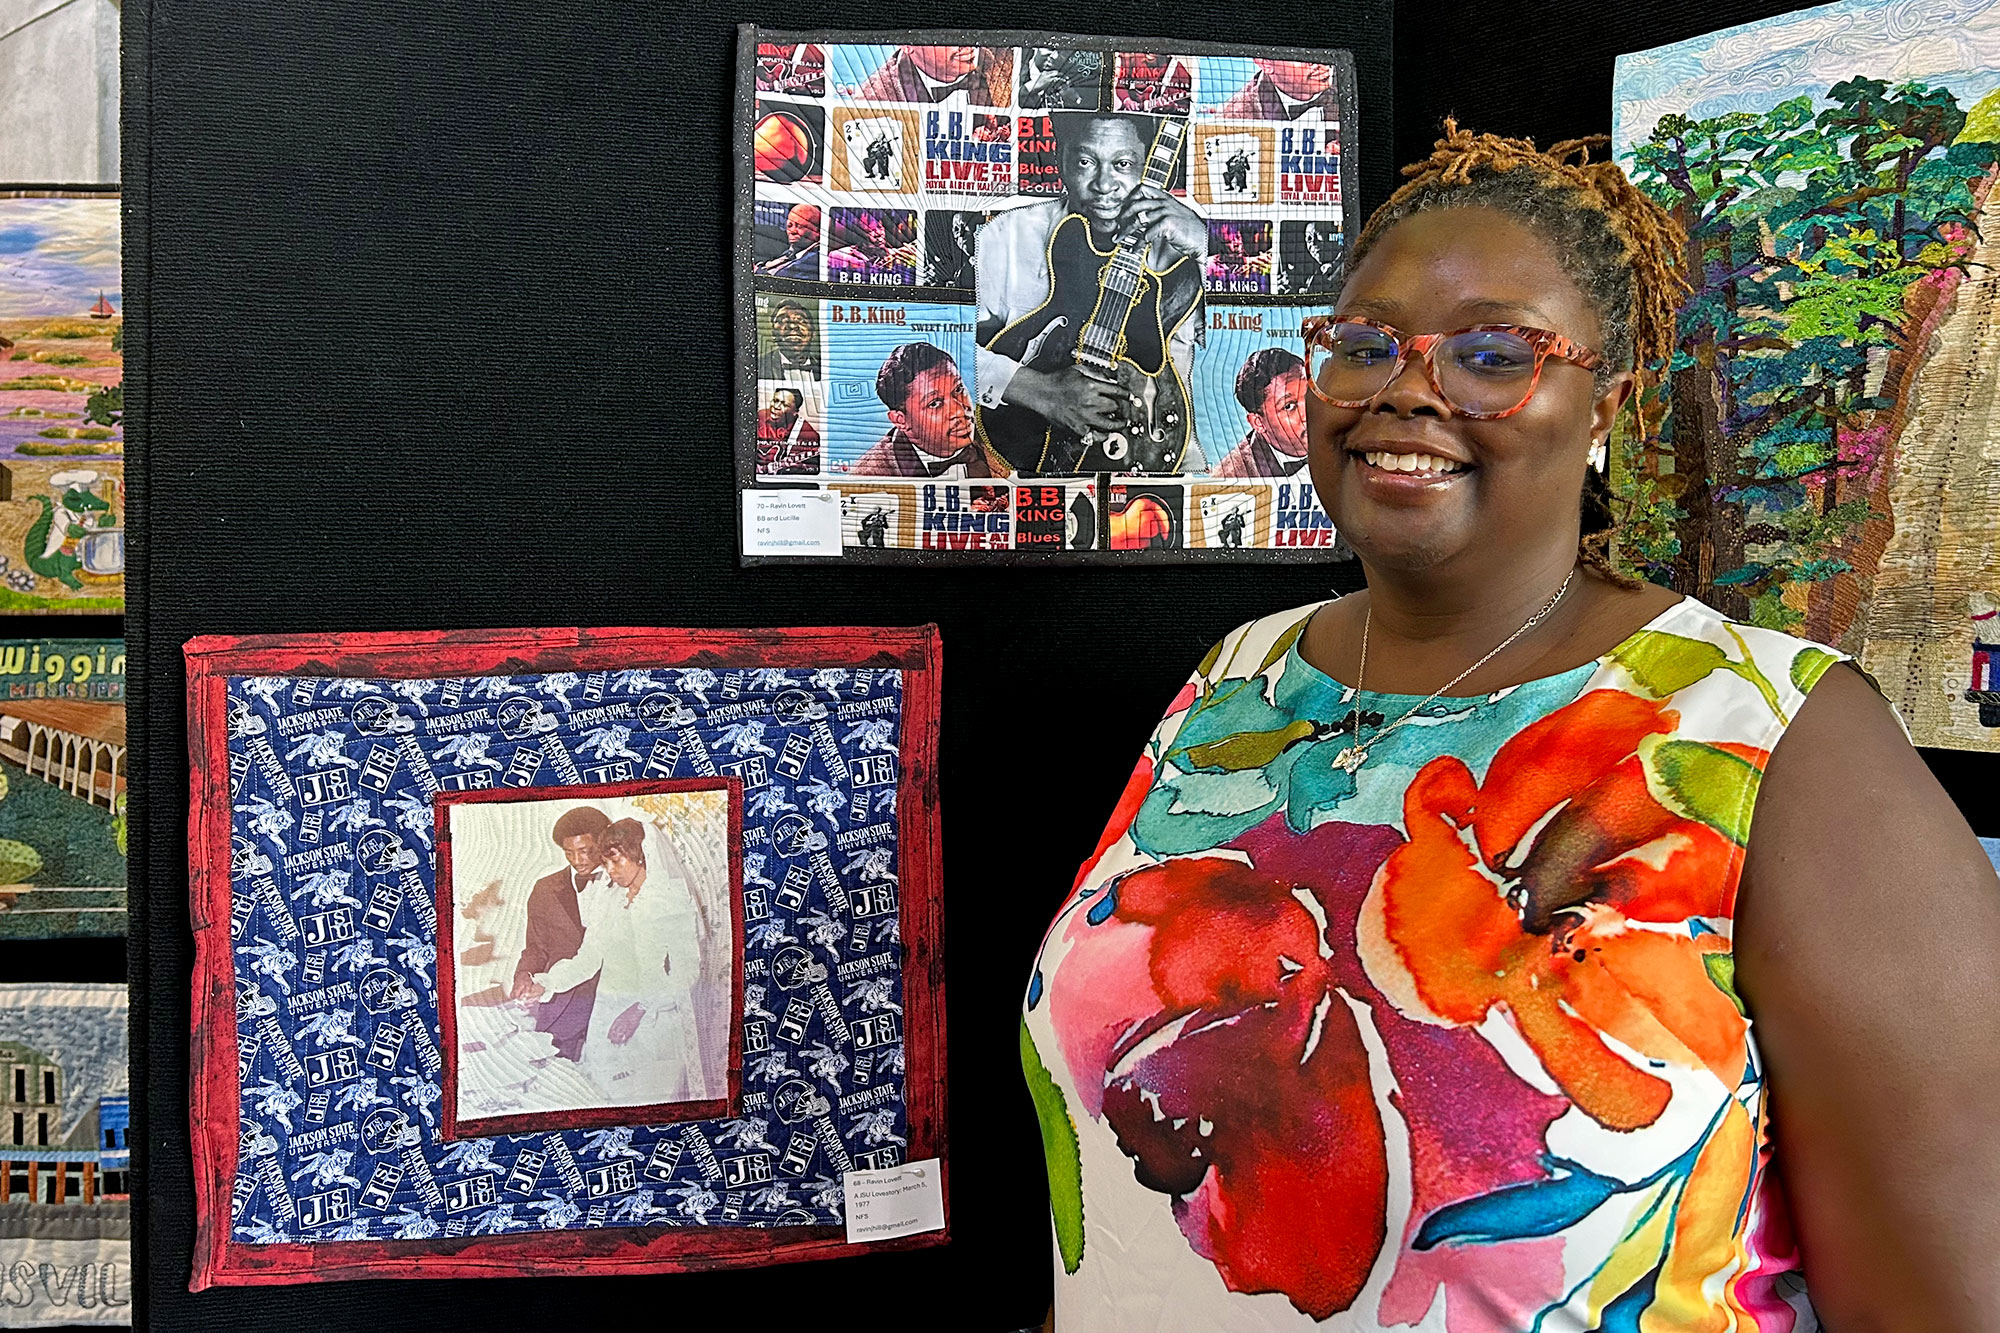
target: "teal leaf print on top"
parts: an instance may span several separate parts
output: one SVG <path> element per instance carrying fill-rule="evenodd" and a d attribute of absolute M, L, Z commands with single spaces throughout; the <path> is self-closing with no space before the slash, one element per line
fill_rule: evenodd
<path fill-rule="evenodd" d="M 1443 1308 L 1495 1310 L 1495 1328 L 1541 1333 L 1572 1327 L 1624 1333 L 1733 1316 L 1732 1294 L 1765 1300 L 1785 1280 L 1782 1200 L 1769 1191 L 1763 1068 L 1735 982 L 1729 922 L 1761 771 L 1792 707 L 1838 655 L 1724 619 L 1688 601 L 1600 657 L 1560 673 L 1465 698 L 1357 692 L 1301 654 L 1310 608 L 1287 611 L 1232 632 L 1172 705 L 1114 818 L 1116 852 L 1080 876 L 1029 990 L 1029 1030 L 1053 1059 L 1024 1056 L 1046 1140 L 1059 1257 L 1087 1281 L 1061 1283 L 1079 1310 L 1122 1328 L 1137 1300 L 1113 1270 L 1194 1252 L 1221 1280 L 1143 1293 L 1149 1320 L 1218 1328 L 1245 1298 L 1324 1323 L 1344 1309 L 1370 1327 L 1415 1327 Z M 1546 935 L 1533 929 L 1520 904 L 1539 895 L 1579 905 Z M 1078 1137 L 1114 1166 L 1082 1186 Z M 1334 767 L 1333 757 L 1358 742 L 1368 748 L 1357 773 Z M 1390 1098 L 1402 1113 L 1369 1128 L 1368 1111 Z M 1486 1023 L 1498 1012 L 1514 1033 L 1502 1051 Z"/>
<path fill-rule="evenodd" d="M 1420 1252 L 1445 1243 L 1487 1243 L 1503 1240 L 1554 1235 L 1586 1217 L 1611 1196 L 1628 1188 L 1623 1182 L 1592 1172 L 1573 1162 L 1551 1157 L 1544 1161 L 1554 1174 L 1548 1179 L 1502 1189 L 1440 1208 L 1424 1221 L 1411 1246 Z"/>
<path fill-rule="evenodd" d="M 1228 843 L 1283 811 L 1288 829 L 1302 834 L 1333 818 L 1392 822 L 1400 817 L 1400 801 L 1381 795 L 1388 808 L 1354 808 L 1358 777 L 1332 762 L 1355 739 L 1354 692 L 1303 662 L 1296 645 L 1307 618 L 1300 619 L 1265 653 L 1257 675 L 1210 680 L 1185 716 L 1130 829 L 1138 850 L 1159 858 L 1197 853 Z M 1431 700 L 1405 725 L 1369 747 L 1366 772 L 1377 777 L 1375 792 L 1392 793 L 1394 784 L 1383 779 L 1387 770 L 1402 769 L 1410 776 L 1447 747 L 1483 765 L 1511 735 L 1505 712 L 1483 708 L 1497 696 Z M 1523 708 L 1539 698 L 1556 707 L 1571 700 L 1598 665 L 1594 663 L 1509 691 Z M 1399 696 L 1369 696 L 1361 729 L 1364 741 L 1386 725 L 1378 707 L 1394 717 L 1419 702 Z"/>
<path fill-rule="evenodd" d="M 1162 760 L 1161 779 L 1145 797 L 1131 831 L 1136 846 L 1153 855 L 1179 855 L 1214 847 L 1261 823 L 1281 804 L 1290 768 L 1315 730 L 1311 719 L 1298 718 L 1266 697 L 1262 675 L 1214 681 L 1196 700 Z"/>

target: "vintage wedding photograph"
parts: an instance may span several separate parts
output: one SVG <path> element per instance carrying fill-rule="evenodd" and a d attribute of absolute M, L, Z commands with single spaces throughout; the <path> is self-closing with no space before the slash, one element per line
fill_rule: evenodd
<path fill-rule="evenodd" d="M 734 854 L 740 834 L 741 792 L 730 778 L 451 793 L 439 797 L 439 1009 L 447 1062 L 444 1138 L 532 1130 L 673 1121 L 733 1114 L 740 1096 L 739 1065 L 730 1041 L 740 1025 L 740 879 Z"/>

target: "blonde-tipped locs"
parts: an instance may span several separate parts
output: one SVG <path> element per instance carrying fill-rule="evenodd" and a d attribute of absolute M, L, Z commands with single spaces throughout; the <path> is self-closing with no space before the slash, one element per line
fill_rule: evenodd
<path fill-rule="evenodd" d="M 1604 136 L 1562 141 L 1543 151 L 1530 140 L 1471 133 L 1449 117 L 1430 157 L 1402 169 L 1407 180 L 1370 217 L 1354 245 L 1350 267 L 1358 262 L 1389 227 L 1416 213 L 1455 207 L 1489 207 L 1513 216 L 1544 235 L 1605 326 L 1605 355 L 1613 368 L 1655 372 L 1665 367 L 1675 345 L 1677 310 L 1689 286 L 1679 266 L 1687 240 L 1679 222 L 1630 182 L 1614 161 L 1592 160 L 1591 150 L 1609 142 Z"/>
<path fill-rule="evenodd" d="M 1369 218 L 1351 250 L 1350 272 L 1389 228 L 1414 214 L 1450 208 L 1489 208 L 1513 217 L 1541 236 L 1599 318 L 1603 334 L 1601 384 L 1618 370 L 1632 369 L 1640 381 L 1640 429 L 1647 430 L 1645 401 L 1665 377 L 1676 344 L 1678 308 L 1690 287 L 1680 265 L 1687 245 L 1684 229 L 1668 212 L 1638 189 L 1613 160 L 1592 160 L 1592 150 L 1609 142 L 1602 136 L 1562 141 L 1543 151 L 1532 140 L 1471 133 L 1448 117 L 1431 156 L 1402 169 L 1407 180 Z M 1611 573 L 1603 552 L 1610 534 L 1604 530 L 1585 538 L 1583 554 L 1592 568 Z M 1608 495 L 1601 490 L 1592 499 L 1609 519 Z"/>

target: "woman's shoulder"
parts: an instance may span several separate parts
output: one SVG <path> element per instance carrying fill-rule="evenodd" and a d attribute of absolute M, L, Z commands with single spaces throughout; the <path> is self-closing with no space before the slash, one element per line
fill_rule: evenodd
<path fill-rule="evenodd" d="M 1790 719 L 1829 668 L 1851 658 L 1839 650 L 1781 630 L 1740 621 L 1692 597 L 1684 597 L 1605 654 L 1604 668 L 1623 689 L 1654 698 L 1674 697 L 1684 705 L 1711 694 L 1748 692 L 1746 699 L 1760 698 L 1779 722 Z"/>
<path fill-rule="evenodd" d="M 1266 615 L 1241 624 L 1227 633 L 1209 649 L 1196 671 L 1198 678 L 1210 681 L 1253 675 L 1268 669 L 1289 651 L 1316 612 L 1337 598 L 1317 601 Z"/>
<path fill-rule="evenodd" d="M 1848 655 L 1831 646 L 1785 629 L 1763 626 L 1735 618 L 1694 597 L 1684 596 L 1664 615 L 1678 618 L 1687 625 L 1697 627 L 1711 639 L 1719 637 L 1733 643 L 1740 640 L 1758 657 L 1766 659 L 1795 657 L 1803 653 L 1816 653 L 1833 661 L 1846 660 Z"/>

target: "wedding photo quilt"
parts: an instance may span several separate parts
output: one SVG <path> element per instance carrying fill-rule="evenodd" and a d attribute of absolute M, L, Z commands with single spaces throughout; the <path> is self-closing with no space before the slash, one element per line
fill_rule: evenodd
<path fill-rule="evenodd" d="M 844 1175 L 943 1156 L 941 995 L 929 963 L 935 950 L 937 637 L 926 629 L 753 631 L 569 630 L 194 640 L 188 647 L 193 759 L 193 908 L 198 946 L 193 1103 L 201 1226 L 193 1286 L 386 1276 L 669 1270 L 792 1260 L 941 1242 L 944 1232 L 850 1246 L 844 1228 Z"/>
<path fill-rule="evenodd" d="M 1008 32 L 775 32 L 744 26 L 739 45 L 736 454 L 744 558 L 886 563 L 1057 561 L 1096 563 L 1329 558 L 1343 551 L 1305 473 L 1303 317 L 1331 303 L 1355 222 L 1356 86 L 1351 52 Z M 1142 205 L 1157 216 L 1148 232 L 1125 211 Z"/>

